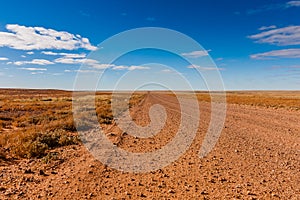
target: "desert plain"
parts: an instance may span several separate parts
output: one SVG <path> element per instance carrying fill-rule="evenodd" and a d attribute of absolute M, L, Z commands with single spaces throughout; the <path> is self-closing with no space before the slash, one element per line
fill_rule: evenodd
<path fill-rule="evenodd" d="M 199 158 L 198 153 L 208 129 L 211 115 L 211 99 L 208 92 L 197 92 L 200 117 L 196 136 L 187 151 L 175 161 L 160 169 L 151 172 L 139 173 L 126 172 L 110 168 L 99 161 L 90 153 L 82 142 L 74 123 L 72 105 L 72 91 L 55 90 L 0 89 L 0 199 L 292 199 L 296 200 L 300 198 L 300 91 L 230 91 L 226 93 L 227 108 L 225 122 L 220 136 L 215 146 L 209 154 L 203 158 Z M 115 122 L 111 107 L 111 101 L 112 93 L 108 91 L 95 93 L 95 103 L 98 122 L 109 140 L 118 147 L 131 152 L 149 152 L 158 150 L 171 141 L 179 127 L 181 115 L 180 108 L 176 96 L 170 92 L 137 92 L 132 95 L 129 104 L 131 117 L 135 123 L 141 126 L 146 126 L 150 123 L 149 110 L 152 105 L 158 104 L 164 107 L 167 114 L 166 122 L 162 130 L 152 137 L 146 138 L 133 137 L 130 133 L 122 131 Z M 87 125 L 85 131 L 90 131 Z"/>

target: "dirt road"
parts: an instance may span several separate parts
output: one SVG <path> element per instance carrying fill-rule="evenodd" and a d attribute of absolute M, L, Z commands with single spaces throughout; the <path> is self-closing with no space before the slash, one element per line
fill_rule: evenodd
<path fill-rule="evenodd" d="M 22 198 L 35 199 L 161 199 L 300 199 L 300 115 L 299 111 L 290 111 L 283 109 L 277 109 L 228 104 L 226 120 L 222 133 L 215 148 L 204 158 L 200 159 L 198 153 L 209 125 L 210 119 L 210 104 L 206 102 L 199 102 L 200 116 L 200 124 L 195 137 L 190 147 L 178 160 L 159 170 L 146 173 L 131 173 L 118 171 L 105 166 L 100 162 L 93 158 L 83 145 L 60 148 L 60 158 L 46 165 L 37 160 L 24 160 L 1 167 L 1 188 L 0 199 Z M 131 110 L 133 120 L 138 124 L 144 126 L 149 125 L 149 109 L 151 105 L 158 104 L 164 106 L 167 114 L 167 119 L 163 129 L 156 135 L 150 138 L 140 139 L 122 131 L 116 126 L 106 127 L 107 137 L 119 147 L 125 150 L 135 152 L 144 152 L 155 151 L 166 145 L 175 135 L 180 125 L 180 109 L 177 99 L 173 96 L 157 93 L 149 93 L 142 104 Z"/>

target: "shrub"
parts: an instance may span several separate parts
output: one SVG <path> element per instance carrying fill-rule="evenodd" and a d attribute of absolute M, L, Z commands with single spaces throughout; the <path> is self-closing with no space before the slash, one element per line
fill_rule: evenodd
<path fill-rule="evenodd" d="M 26 157 L 30 158 L 33 157 L 37 157 L 39 158 L 45 155 L 46 150 L 48 149 L 48 145 L 39 141 L 32 141 L 34 142 L 30 143 L 26 150 L 28 151 L 26 153 L 26 151 L 24 152 L 26 156 Z"/>
<path fill-rule="evenodd" d="M 74 144 L 78 144 L 79 140 L 77 136 L 73 135 L 69 135 L 64 131 L 58 131 L 42 133 L 41 132 L 35 133 L 31 133 L 27 131 L 27 132 L 23 133 L 19 133 L 14 136 L 9 143 L 11 144 L 11 149 L 13 153 L 19 157 L 28 157 L 26 158 L 38 157 L 38 158 L 42 157 L 47 154 L 46 153 L 47 150 L 62 146 L 65 146 Z"/>

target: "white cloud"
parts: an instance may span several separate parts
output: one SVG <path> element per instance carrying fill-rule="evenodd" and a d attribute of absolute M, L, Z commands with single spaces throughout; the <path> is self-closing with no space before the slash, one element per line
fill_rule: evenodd
<path fill-rule="evenodd" d="M 132 66 L 128 67 L 129 72 L 130 71 L 135 70 L 146 70 L 150 69 L 150 67 L 140 66 Z"/>
<path fill-rule="evenodd" d="M 276 3 L 264 5 L 259 7 L 255 9 L 251 9 L 247 11 L 247 14 L 254 14 L 262 12 L 270 11 L 283 10 L 293 7 L 299 7 L 300 5 L 300 1 L 290 1 L 288 2 L 280 3 Z"/>
<path fill-rule="evenodd" d="M 89 50 L 95 50 L 98 48 L 92 45 L 91 45 L 88 39 L 84 38 L 79 35 L 75 35 L 64 31 L 57 31 L 52 29 L 48 29 L 41 27 L 29 27 L 23 26 L 16 24 L 9 24 L 5 27 L 9 32 L 0 32 L 0 47 L 7 47 L 15 49 L 24 50 L 29 50 L 52 49 L 60 49 L 73 50 L 81 48 Z"/>
<path fill-rule="evenodd" d="M 61 55 L 67 58 L 85 58 L 86 56 L 86 54 L 84 53 L 79 54 L 65 53 L 59 53 L 59 55 Z"/>
<path fill-rule="evenodd" d="M 91 67 L 97 69 L 104 69 L 115 66 L 116 65 L 110 64 L 91 64 Z"/>
<path fill-rule="evenodd" d="M 4 57 L 0 57 L 0 61 L 4 61 L 9 60 L 8 58 Z"/>
<path fill-rule="evenodd" d="M 76 64 L 80 65 L 82 64 L 87 67 L 100 70 L 104 69 L 111 68 L 114 70 L 130 70 L 128 71 L 137 70 L 143 70 L 150 69 L 149 67 L 141 66 L 136 66 L 132 65 L 132 66 L 119 65 L 111 64 L 101 63 L 97 60 L 91 59 L 84 59 L 78 58 L 66 57 L 69 55 L 65 55 L 65 57 L 58 58 L 54 60 L 55 63 L 70 64 Z M 96 71 L 94 70 L 87 70 L 89 72 L 93 71 L 94 72 Z M 65 70 L 65 72 L 72 72 L 69 70 Z M 78 72 L 81 72 L 86 71 L 86 70 L 82 70 Z M 58 55 L 62 55 L 64 54 L 60 54 Z M 82 54 L 77 54 L 80 55 Z"/>
<path fill-rule="evenodd" d="M 53 55 L 54 56 L 59 54 L 51 51 L 42 51 L 41 54 L 48 55 Z"/>
<path fill-rule="evenodd" d="M 131 66 L 127 66 L 121 65 L 117 66 L 113 65 L 115 66 L 111 69 L 116 70 L 127 70 L 131 71 L 136 70 L 146 70 L 150 69 L 150 67 L 142 66 L 137 66 L 133 65 Z"/>
<path fill-rule="evenodd" d="M 115 66 L 111 69 L 116 70 L 123 70 L 128 69 L 128 67 L 126 66 L 119 65 L 121 66 Z"/>
<path fill-rule="evenodd" d="M 221 58 L 217 58 L 216 61 L 222 61 L 224 59 L 220 57 Z"/>
<path fill-rule="evenodd" d="M 47 71 L 47 69 L 45 68 L 18 68 L 20 69 L 30 71 Z"/>
<path fill-rule="evenodd" d="M 99 64 L 99 61 L 92 59 L 78 59 L 66 57 L 61 57 L 63 58 L 58 58 L 54 60 L 56 63 L 71 64 L 83 64 L 83 63 L 87 65 L 90 65 Z"/>
<path fill-rule="evenodd" d="M 26 58 L 26 56 L 25 55 L 21 55 L 22 58 Z"/>
<path fill-rule="evenodd" d="M 269 68 L 273 70 L 282 69 L 297 69 L 295 70 L 300 69 L 300 65 L 296 65 L 286 66 L 276 65 Z"/>
<path fill-rule="evenodd" d="M 35 53 L 31 51 L 30 52 L 26 52 L 26 54 L 31 55 L 33 55 Z M 0 33 L 1 35 L 1 31 Z"/>
<path fill-rule="evenodd" d="M 79 54 L 67 53 L 58 53 L 50 51 L 43 51 L 40 53 L 47 55 L 51 55 L 55 56 L 60 55 L 65 57 L 66 58 L 85 58 L 86 56 L 86 54 L 84 53 Z"/>
<path fill-rule="evenodd" d="M 300 7 L 300 1 L 291 1 L 287 2 L 287 5 L 289 6 Z"/>
<path fill-rule="evenodd" d="M 54 63 L 48 60 L 42 59 L 34 59 L 31 61 L 17 61 L 9 64 L 13 64 L 18 66 L 28 64 L 43 65 L 47 65 L 54 64 Z"/>
<path fill-rule="evenodd" d="M 99 73 L 99 71 L 93 70 L 89 70 L 85 69 L 87 70 L 74 70 L 75 72 L 84 73 Z"/>
<path fill-rule="evenodd" d="M 197 65 L 190 65 L 186 67 L 192 69 L 197 69 L 205 71 L 221 70 L 226 70 L 224 68 L 210 67 L 204 67 Z"/>
<path fill-rule="evenodd" d="M 57 63 L 68 64 L 82 64 L 89 67 L 96 69 L 105 69 L 110 67 L 114 67 L 116 65 L 110 64 L 102 64 L 98 61 L 93 59 L 79 59 L 75 58 L 63 57 L 62 58 L 58 58 L 53 61 Z M 78 55 L 80 55 L 79 53 Z"/>
<path fill-rule="evenodd" d="M 285 49 L 281 50 L 277 50 L 261 53 L 251 55 L 249 56 L 253 59 L 265 59 L 282 58 L 300 58 L 300 49 Z"/>
<path fill-rule="evenodd" d="M 281 28 L 265 31 L 261 33 L 249 36 L 248 37 L 254 40 L 256 40 L 257 43 L 266 43 L 280 46 L 291 45 L 299 45 L 300 43 L 300 26 L 289 26 L 287 27 Z"/>
<path fill-rule="evenodd" d="M 63 73 L 53 73 L 49 75 L 58 76 L 63 75 Z"/>
<path fill-rule="evenodd" d="M 210 55 L 207 53 L 212 50 L 203 50 L 201 51 L 194 51 L 180 54 L 183 56 L 191 58 L 196 58 Z"/>
<path fill-rule="evenodd" d="M 272 26 L 263 26 L 258 29 L 259 30 L 263 31 L 266 30 L 278 28 L 274 25 L 270 25 Z"/>
<path fill-rule="evenodd" d="M 161 71 L 161 72 L 168 73 L 172 72 L 172 70 L 168 69 L 164 69 L 162 70 Z"/>
<path fill-rule="evenodd" d="M 31 72 L 32 75 L 41 74 L 45 73 L 41 71 L 37 71 L 39 72 Z"/>
<path fill-rule="evenodd" d="M 58 58 L 54 60 L 56 63 L 71 64 L 80 64 L 85 63 L 83 62 L 87 59 L 77 59 L 71 58 L 61 57 L 63 58 Z"/>

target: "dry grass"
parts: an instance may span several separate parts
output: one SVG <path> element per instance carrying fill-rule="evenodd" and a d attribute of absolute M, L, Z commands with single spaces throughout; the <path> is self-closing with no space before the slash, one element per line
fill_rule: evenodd
<path fill-rule="evenodd" d="M 0 158 L 13 157 L 31 158 L 32 157 L 41 157 L 45 156 L 48 150 L 62 146 L 76 144 L 80 143 L 78 136 L 76 127 L 74 123 L 72 109 L 72 92 L 53 90 L 29 90 L 3 89 L 0 92 Z M 111 108 L 111 93 L 97 93 L 96 98 L 96 112 L 98 120 L 100 124 L 108 124 L 112 123 L 113 119 Z M 134 94 L 130 100 L 130 105 L 136 104 L 143 98 L 143 94 Z M 82 113 L 83 117 L 89 118 L 89 113 Z M 79 124 L 80 127 L 90 128 L 85 124 Z"/>
<path fill-rule="evenodd" d="M 242 92 L 239 91 L 235 92 L 227 92 L 226 95 L 226 99 L 227 103 L 234 104 L 247 105 L 265 107 L 278 108 L 282 108 L 292 110 L 300 110 L 300 92 L 298 91 L 250 91 Z M 208 93 L 202 92 L 198 92 L 197 95 L 199 101 L 207 101 L 207 102 L 211 101 L 210 95 Z"/>

